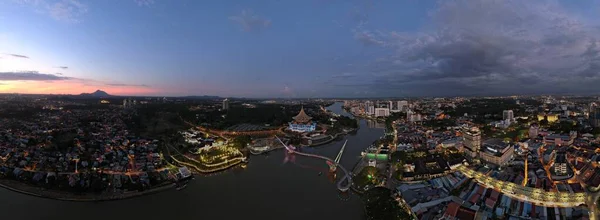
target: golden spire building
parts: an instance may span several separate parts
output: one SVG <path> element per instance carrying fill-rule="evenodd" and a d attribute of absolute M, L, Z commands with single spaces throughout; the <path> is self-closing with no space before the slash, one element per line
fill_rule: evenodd
<path fill-rule="evenodd" d="M 316 123 L 312 121 L 312 117 L 311 117 L 307 115 L 302 107 L 298 115 L 292 118 L 295 120 L 291 122 L 290 121 L 288 129 L 295 132 L 300 132 L 302 133 L 307 132 L 311 132 L 315 130 L 316 130 Z"/>

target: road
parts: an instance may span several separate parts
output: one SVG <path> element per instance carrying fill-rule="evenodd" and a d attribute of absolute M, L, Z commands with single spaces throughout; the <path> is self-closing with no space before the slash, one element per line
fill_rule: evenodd
<path fill-rule="evenodd" d="M 473 179 L 477 182 L 488 188 L 492 188 L 503 193 L 511 198 L 532 203 L 536 205 L 550 207 L 573 207 L 585 204 L 589 204 L 590 197 L 585 193 L 550 192 L 546 191 L 543 189 L 527 187 L 510 182 L 501 181 L 481 173 L 468 168 L 464 166 L 461 166 L 456 169 L 466 176 Z"/>

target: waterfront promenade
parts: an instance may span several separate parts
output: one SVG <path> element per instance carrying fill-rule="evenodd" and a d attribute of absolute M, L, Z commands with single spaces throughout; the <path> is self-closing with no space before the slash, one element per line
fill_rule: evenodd
<path fill-rule="evenodd" d="M 143 191 L 115 192 L 103 192 L 99 194 L 90 193 L 80 194 L 75 194 L 73 193 L 55 190 L 47 190 L 43 188 L 25 184 L 15 180 L 0 179 L 0 187 L 16 192 L 32 196 L 57 200 L 81 202 L 93 202 L 117 200 L 130 198 L 161 192 L 175 187 L 175 183 L 168 183 Z"/>

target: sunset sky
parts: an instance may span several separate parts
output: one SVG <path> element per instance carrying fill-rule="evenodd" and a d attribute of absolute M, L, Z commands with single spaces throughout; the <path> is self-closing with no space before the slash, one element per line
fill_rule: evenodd
<path fill-rule="evenodd" d="M 297 0 L 222 1 L 173 0 L 0 0 L 0 93 L 33 93 L 76 94 L 101 89 L 111 94 L 164 96 L 207 95 L 244 97 L 360 97 L 540 94 L 547 93 L 570 94 L 597 94 L 600 90 L 600 1 L 501 0 Z"/>

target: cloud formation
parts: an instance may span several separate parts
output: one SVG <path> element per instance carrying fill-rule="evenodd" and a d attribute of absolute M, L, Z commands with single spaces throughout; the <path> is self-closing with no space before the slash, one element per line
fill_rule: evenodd
<path fill-rule="evenodd" d="M 358 74 L 347 72 L 339 74 L 335 75 L 332 75 L 332 78 L 340 78 L 344 79 L 356 77 L 357 75 Z"/>
<path fill-rule="evenodd" d="M 80 22 L 81 16 L 87 13 L 88 9 L 86 5 L 76 0 L 62 0 L 49 5 L 48 8 L 49 14 L 55 19 L 61 21 L 71 22 L 75 23 Z"/>
<path fill-rule="evenodd" d="M 150 87 L 149 85 L 143 84 L 133 84 L 117 83 L 106 83 L 104 84 L 108 86 L 121 87 Z"/>
<path fill-rule="evenodd" d="M 74 79 L 70 77 L 59 76 L 61 75 L 50 74 L 40 73 L 36 71 L 25 71 L 23 72 L 0 72 L 0 81 L 50 81 L 65 80 Z"/>
<path fill-rule="evenodd" d="M 24 55 L 16 54 L 5 54 L 13 57 L 20 58 L 29 59 L 29 57 Z"/>
<path fill-rule="evenodd" d="M 271 26 L 271 20 L 262 17 L 254 13 L 253 10 L 249 9 L 245 9 L 238 15 L 228 17 L 230 18 L 228 19 L 240 25 L 242 30 L 245 31 L 255 31 L 265 29 Z"/>
<path fill-rule="evenodd" d="M 23 5 L 30 6 L 34 10 L 41 13 L 46 14 L 56 20 L 71 23 L 76 23 L 80 22 L 82 17 L 87 13 L 88 9 L 87 5 L 82 3 L 78 0 L 14 0 Z"/>
<path fill-rule="evenodd" d="M 65 69 L 68 69 L 70 67 L 66 66 L 59 66 L 55 68 Z"/>
<path fill-rule="evenodd" d="M 148 7 L 154 4 L 155 3 L 154 0 L 134 0 L 135 3 L 139 6 Z"/>
<path fill-rule="evenodd" d="M 369 30 L 361 24 L 354 30 L 354 37 L 363 44 L 379 46 L 391 54 L 374 60 L 368 64 L 365 71 L 374 78 L 371 82 L 355 85 L 373 88 L 385 92 L 409 91 L 415 95 L 474 94 L 559 93 L 577 93 L 600 92 L 600 41 L 600 29 L 568 12 L 552 0 L 534 1 L 445 0 L 438 2 L 437 8 L 431 12 L 431 22 L 426 30 L 416 33 Z"/>

